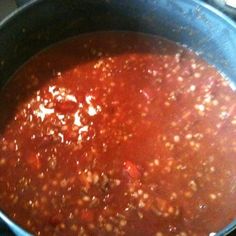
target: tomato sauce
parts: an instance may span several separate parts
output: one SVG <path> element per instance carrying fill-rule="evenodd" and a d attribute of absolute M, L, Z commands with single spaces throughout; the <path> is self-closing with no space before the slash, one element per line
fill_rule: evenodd
<path fill-rule="evenodd" d="M 185 236 L 212 235 L 236 218 L 236 95 L 228 82 L 213 66 L 209 65 L 190 50 L 167 40 L 149 35 L 127 32 L 100 32 L 76 37 L 50 47 L 34 57 L 18 70 L 8 84 L 0 92 L 0 208 L 17 223 L 36 235 L 132 235 L 159 236 L 170 235 Z"/>

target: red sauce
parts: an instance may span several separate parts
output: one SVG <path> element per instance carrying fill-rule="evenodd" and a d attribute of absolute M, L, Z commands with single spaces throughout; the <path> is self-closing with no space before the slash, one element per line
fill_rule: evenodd
<path fill-rule="evenodd" d="M 133 33 L 104 32 L 79 36 L 56 45 L 40 53 L 20 68 L 0 94 L 0 207 L 16 222 L 37 235 L 170 235 L 186 236 L 205 235 L 219 230 L 236 218 L 236 96 L 226 80 L 212 67 L 189 50 L 172 42 L 156 37 Z"/>

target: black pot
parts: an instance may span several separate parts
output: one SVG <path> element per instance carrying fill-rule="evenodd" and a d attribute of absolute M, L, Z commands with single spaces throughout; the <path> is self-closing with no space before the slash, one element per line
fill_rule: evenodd
<path fill-rule="evenodd" d="M 33 0 L 20 8 L 0 23 L 0 87 L 2 87 L 17 69 L 21 65 L 25 62 L 32 56 L 44 48 L 56 42 L 75 35 L 88 32 L 110 30 L 135 31 L 158 35 L 180 43 L 185 45 L 197 52 L 210 63 L 214 65 L 232 81 L 232 84 L 236 82 L 236 25 L 227 17 L 218 11 L 202 2 L 195 0 L 130 0 L 126 1 L 118 0 Z M 0 212 L 0 216 L 17 235 L 29 235 L 23 233 L 22 229 L 13 223 Z M 233 230 L 236 226 L 236 222 L 232 223 L 216 235 L 223 235 Z M 18 0 L 19 4 L 23 0 Z"/>

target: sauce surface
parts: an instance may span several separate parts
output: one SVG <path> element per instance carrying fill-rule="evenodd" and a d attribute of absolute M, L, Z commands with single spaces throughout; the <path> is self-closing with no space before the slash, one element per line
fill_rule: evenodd
<path fill-rule="evenodd" d="M 236 95 L 222 76 L 213 68 L 189 50 L 161 38 L 136 33 L 102 32 L 77 37 L 58 44 L 40 53 L 20 68 L 0 94 L 0 208 L 16 222 L 37 235 L 118 235 L 155 236 L 174 235 L 181 236 L 208 235 L 221 229 L 236 218 Z"/>

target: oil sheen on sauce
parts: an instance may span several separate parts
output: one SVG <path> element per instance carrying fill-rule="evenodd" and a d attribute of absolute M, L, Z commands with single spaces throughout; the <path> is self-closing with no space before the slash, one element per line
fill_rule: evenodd
<path fill-rule="evenodd" d="M 169 41 L 157 37 L 128 32 L 102 32 L 92 34 L 82 35 L 57 44 L 37 55 L 20 68 L 0 94 L 0 208 L 17 223 L 37 236 L 54 235 L 58 236 L 71 235 L 110 235 L 163 236 L 167 235 L 186 236 L 203 236 L 220 230 L 236 218 L 236 96 L 226 80 L 212 67 L 189 50 Z"/>

